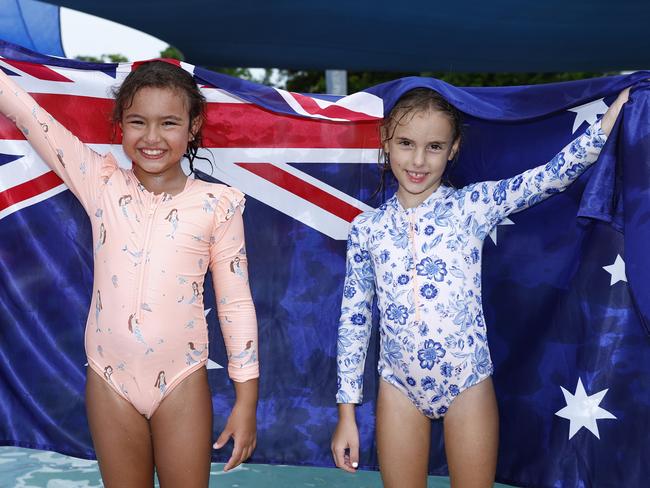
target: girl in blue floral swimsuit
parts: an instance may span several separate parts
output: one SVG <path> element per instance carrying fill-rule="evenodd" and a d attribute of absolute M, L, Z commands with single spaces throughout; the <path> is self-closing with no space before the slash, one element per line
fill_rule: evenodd
<path fill-rule="evenodd" d="M 350 472 L 358 466 L 359 438 L 353 405 L 361 402 L 363 372 L 372 320 L 372 303 L 375 293 L 380 316 L 380 355 L 378 370 L 381 379 L 377 404 L 377 448 L 382 478 L 386 487 L 425 487 L 428 467 L 431 419 L 444 417 L 445 447 L 452 487 L 493 486 L 498 442 L 498 414 L 491 377 L 492 371 L 481 301 L 481 256 L 483 241 L 493 227 L 511 213 L 521 211 L 564 189 L 595 161 L 629 92 L 623 91 L 604 116 L 546 164 L 501 181 L 479 182 L 457 190 L 441 183 L 448 161 L 455 158 L 460 144 L 460 116 L 457 110 L 433 90 L 420 88 L 404 94 L 383 122 L 381 136 L 386 168 L 390 168 L 400 185 L 395 195 L 377 209 L 362 213 L 352 223 L 348 240 L 347 265 L 338 338 L 338 384 L 339 422 L 331 443 L 336 465 Z"/>

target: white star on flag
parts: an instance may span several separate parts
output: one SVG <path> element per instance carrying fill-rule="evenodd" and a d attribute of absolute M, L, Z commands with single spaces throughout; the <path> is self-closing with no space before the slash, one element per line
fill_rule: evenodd
<path fill-rule="evenodd" d="M 572 133 L 576 132 L 583 122 L 587 122 L 589 126 L 597 121 L 598 115 L 602 115 L 607 111 L 608 107 L 604 102 L 603 98 L 596 100 L 567 110 L 576 113 Z"/>
<path fill-rule="evenodd" d="M 579 378 L 574 395 L 561 387 L 567 406 L 556 412 L 555 415 L 570 420 L 569 440 L 583 427 L 587 428 L 590 431 L 600 440 L 597 422 L 598 419 L 617 419 L 614 415 L 599 406 L 608 389 L 602 390 L 592 395 L 587 395 L 580 378 Z"/>
<path fill-rule="evenodd" d="M 206 367 L 207 370 L 218 369 L 223 369 L 223 366 L 220 365 L 214 361 L 208 358 L 207 362 Z"/>
<path fill-rule="evenodd" d="M 489 234 L 489 236 L 493 242 L 496 247 L 497 244 L 497 230 L 499 225 L 515 225 L 515 223 L 508 218 L 505 218 L 495 226 L 492 229 Z"/>
<path fill-rule="evenodd" d="M 627 281 L 625 269 L 625 262 L 618 253 L 616 259 L 614 263 L 608 266 L 603 266 L 603 269 L 608 272 L 611 276 L 610 283 L 610 287 L 620 281 L 628 282 Z"/>

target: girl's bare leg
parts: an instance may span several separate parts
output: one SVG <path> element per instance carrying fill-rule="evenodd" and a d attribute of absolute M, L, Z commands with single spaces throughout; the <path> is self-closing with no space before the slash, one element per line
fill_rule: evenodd
<path fill-rule="evenodd" d="M 444 418 L 444 430 L 445 450 L 448 463 L 451 484 L 451 488 L 479 488 L 492 487 L 494 482 L 497 461 L 498 439 L 498 411 L 492 379 L 488 378 L 459 394 L 452 402 Z"/>
<path fill-rule="evenodd" d="M 206 368 L 202 367 L 191 374 L 175 387 L 162 402 L 150 420 L 156 469 L 162 488 L 208 488 L 212 447 L 212 406 Z"/>
<path fill-rule="evenodd" d="M 106 488 L 141 488 L 153 486 L 153 451 L 148 421 L 128 402 L 116 392 L 96 373 L 88 367 L 87 373 L 86 394 L 87 416 L 103 482 Z"/>
<path fill-rule="evenodd" d="M 416 408 L 407 396 L 385 381 L 381 379 L 379 390 L 377 406 L 377 421 L 376 431 L 381 477 L 386 488 L 426 488 L 430 445 L 431 421 Z"/>

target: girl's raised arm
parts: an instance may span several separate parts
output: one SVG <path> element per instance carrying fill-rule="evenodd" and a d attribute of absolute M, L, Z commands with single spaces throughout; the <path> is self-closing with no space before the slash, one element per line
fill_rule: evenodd
<path fill-rule="evenodd" d="M 622 91 L 603 117 L 587 129 L 585 133 L 575 139 L 566 146 L 549 162 L 526 171 L 513 177 L 497 181 L 482 182 L 471 185 L 463 189 L 466 208 L 480 210 L 476 216 L 487 220 L 488 226 L 495 225 L 509 214 L 521 211 L 563 190 L 579 177 L 587 168 L 597 160 L 602 149 L 623 105 L 628 100 L 629 88 Z"/>
<path fill-rule="evenodd" d="M 117 163 L 112 155 L 102 156 L 92 150 L 60 124 L 47 112 L 38 105 L 35 100 L 0 69 L 0 112 L 12 120 L 31 145 L 50 168 L 59 176 L 88 211 L 90 203 L 96 199 L 99 192 L 110 176 L 118 168 Z"/>

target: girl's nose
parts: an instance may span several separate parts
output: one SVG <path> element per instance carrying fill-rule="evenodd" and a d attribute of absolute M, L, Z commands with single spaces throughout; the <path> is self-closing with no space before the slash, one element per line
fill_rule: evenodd
<path fill-rule="evenodd" d="M 148 143 L 155 143 L 159 141 L 160 139 L 160 135 L 155 125 L 150 125 L 147 129 L 144 136 L 144 140 Z"/>
<path fill-rule="evenodd" d="M 413 164 L 417 167 L 420 167 L 424 165 L 425 161 L 425 152 L 422 150 L 416 150 L 414 154 L 413 160 Z"/>

